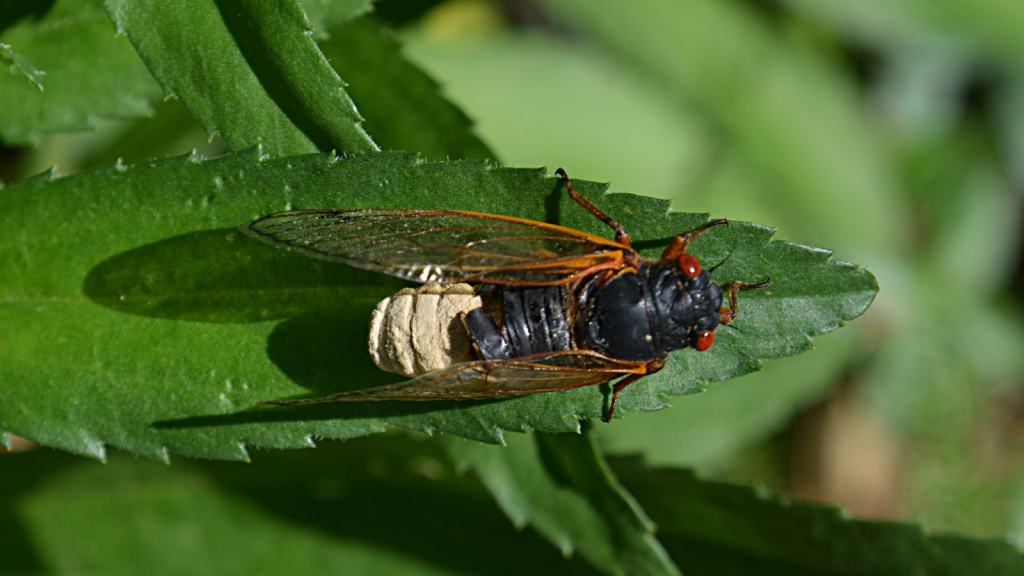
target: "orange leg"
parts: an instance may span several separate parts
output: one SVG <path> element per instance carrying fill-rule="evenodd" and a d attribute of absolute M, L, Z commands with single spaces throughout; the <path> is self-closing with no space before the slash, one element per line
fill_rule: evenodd
<path fill-rule="evenodd" d="M 723 306 L 720 310 L 720 323 L 728 324 L 738 315 L 737 291 L 740 289 L 759 289 L 769 286 L 771 282 L 769 277 L 765 281 L 755 284 L 750 284 L 737 281 L 730 282 L 728 294 L 730 306 L 727 308 Z"/>
<path fill-rule="evenodd" d="M 686 251 L 688 244 L 694 240 L 710 228 L 722 225 L 728 226 L 728 221 L 725 219 L 720 219 L 711 222 L 697 229 L 675 236 L 669 245 L 662 254 L 661 260 L 665 262 L 670 262 L 676 259 Z"/>
<path fill-rule="evenodd" d="M 645 376 L 658 372 L 664 367 L 666 361 L 665 357 L 648 363 L 644 374 L 632 374 L 622 379 L 613 385 L 613 392 L 609 408 L 602 420 L 607 423 L 613 418 L 616 406 L 618 394 L 629 385 L 634 382 Z"/>
<path fill-rule="evenodd" d="M 565 171 L 561 167 L 555 171 L 562 178 L 567 189 L 570 197 L 615 231 L 615 241 L 628 247 L 631 247 L 630 238 L 630 234 L 616 221 L 607 215 L 588 200 L 572 187 L 571 182 Z"/>

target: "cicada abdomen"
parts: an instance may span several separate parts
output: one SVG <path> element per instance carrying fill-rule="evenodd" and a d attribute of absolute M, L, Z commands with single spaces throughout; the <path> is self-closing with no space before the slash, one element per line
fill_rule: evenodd
<path fill-rule="evenodd" d="M 427 284 L 416 289 L 407 288 L 381 301 L 371 315 L 369 341 L 369 350 L 374 363 L 383 370 L 413 377 L 454 364 L 476 360 L 470 339 L 459 316 L 483 305 L 471 284 Z"/>

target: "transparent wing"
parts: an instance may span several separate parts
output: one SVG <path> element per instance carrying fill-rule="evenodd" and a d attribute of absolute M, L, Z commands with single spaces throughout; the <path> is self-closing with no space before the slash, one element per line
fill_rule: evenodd
<path fill-rule="evenodd" d="M 587 350 L 577 350 L 541 354 L 509 360 L 478 361 L 456 364 L 427 373 L 405 382 L 370 389 L 340 393 L 321 398 L 271 401 L 265 404 L 302 405 L 337 402 L 392 400 L 453 400 L 497 398 L 569 389 L 600 384 L 628 374 L 646 374 L 646 364 L 621 361 Z"/>
<path fill-rule="evenodd" d="M 547 284 L 565 282 L 570 278 L 593 272 L 593 267 L 609 268 L 617 266 L 628 247 L 607 239 L 556 225 L 504 216 L 462 211 L 432 210 L 324 210 L 281 211 L 241 226 L 243 232 L 264 242 L 300 252 L 312 257 L 382 272 L 416 282 L 480 282 L 502 284 Z"/>

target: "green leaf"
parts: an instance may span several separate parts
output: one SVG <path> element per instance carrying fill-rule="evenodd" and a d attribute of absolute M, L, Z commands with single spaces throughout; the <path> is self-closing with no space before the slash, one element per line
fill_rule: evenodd
<path fill-rule="evenodd" d="M 31 65 L 20 64 L 23 71 L 46 70 L 45 91 L 30 82 L 20 75 L 0 74 L 0 137 L 6 144 L 28 144 L 46 134 L 95 129 L 97 119 L 106 118 L 123 119 L 143 117 L 151 113 L 150 101 L 160 95 L 160 90 L 126 39 L 116 36 L 99 0 L 59 0 L 47 8 L 38 3 L 9 2 L 0 7 L 0 42 L 14 47 Z"/>
<path fill-rule="evenodd" d="M 714 164 L 714 132 L 648 83 L 629 66 L 620 66 L 590 44 L 575 43 L 535 32 L 508 32 L 462 42 L 443 41 L 426 35 L 409 35 L 405 51 L 410 59 L 443 83 L 445 93 L 477 123 L 476 130 L 506 165 L 563 167 L 570 173 L 586 174 L 593 179 L 613 180 L 619 189 L 641 190 L 647 195 L 665 198 L 678 197 L 682 182 L 698 180 Z M 368 114 L 370 127 L 375 119 Z M 376 135 L 379 129 L 369 128 Z"/>
<path fill-rule="evenodd" d="M 314 36 L 318 39 L 331 36 L 327 29 L 331 26 L 345 22 L 372 10 L 372 2 L 368 0 L 299 0 L 299 4 L 305 13 L 314 32 Z"/>
<path fill-rule="evenodd" d="M 418 152 L 432 158 L 494 159 L 494 155 L 470 130 L 471 124 L 463 114 L 442 96 L 436 84 L 414 66 L 403 59 L 397 45 L 371 16 L 331 28 L 332 36 L 320 45 L 335 68 L 352 82 L 348 92 L 363 104 L 360 109 L 368 120 L 364 125 L 369 127 L 383 147 Z M 131 165 L 171 154 L 180 154 L 196 148 L 208 156 L 223 154 L 223 142 L 211 146 L 202 130 L 179 101 L 173 99 L 155 104 L 153 117 L 138 121 L 125 129 L 114 141 L 91 153 L 82 163 L 88 168 L 109 164 L 120 158 Z"/>
<path fill-rule="evenodd" d="M 593 35 L 677 101 L 696 105 L 726 135 L 725 152 L 738 147 L 748 165 L 746 172 L 761 173 L 760 195 L 791 213 L 785 236 L 811 239 L 855 255 L 899 254 L 909 243 L 904 224 L 910 217 L 885 156 L 869 129 L 851 78 L 802 44 L 774 30 L 752 6 L 741 2 L 648 0 L 626 3 L 595 3 L 584 0 L 546 0 L 574 24 Z M 701 195 L 701 205 L 716 208 L 736 202 L 731 195 Z"/>
<path fill-rule="evenodd" d="M 928 287 L 913 293 L 914 298 L 890 317 L 889 345 L 879 347 L 866 370 L 861 374 L 862 390 L 893 431 L 904 439 L 904 445 L 914 448 L 905 452 L 899 466 L 906 481 L 901 508 L 907 516 L 925 518 L 931 528 L 980 535 L 1003 534 L 1009 520 L 1011 504 L 1021 493 L 1013 478 L 1019 471 L 1019 447 L 998 444 L 992 451 L 979 448 L 980 438 L 997 437 L 1005 432 L 1010 393 L 1003 383 L 1019 381 L 1024 360 L 1019 352 L 1024 346 L 1024 332 L 1018 311 L 994 306 L 969 285 L 948 282 L 948 272 L 932 266 L 918 266 L 908 280 L 908 285 Z M 959 330 L 948 320 L 954 316 L 973 319 Z M 1012 462 L 1005 473 L 979 473 Z"/>
<path fill-rule="evenodd" d="M 568 557 L 576 550 L 604 573 L 615 575 L 673 575 L 681 574 L 653 534 L 654 527 L 644 512 L 613 475 L 589 434 L 581 435 L 536 433 L 534 439 L 518 438 L 503 448 L 446 437 L 444 444 L 457 466 L 473 470 L 492 493 L 500 506 L 518 527 L 532 525 Z"/>
<path fill-rule="evenodd" d="M 129 0 L 106 0 L 106 6 L 119 31 L 126 34 L 168 96 L 180 98 L 211 136 L 219 131 L 232 149 L 239 150 L 262 143 L 266 153 L 277 156 L 316 151 L 363 152 L 378 149 L 358 124 L 361 120 L 342 83 L 308 33 L 310 25 L 296 0 L 276 0 L 272 2 L 247 2 L 240 0 L 191 0 L 170 6 Z"/>
<path fill-rule="evenodd" d="M 860 374 L 862 389 L 888 423 L 912 447 L 901 461 L 900 471 L 906 479 L 901 510 L 909 516 L 927 518 L 930 527 L 982 535 L 1003 534 L 1011 503 L 1020 492 L 1007 474 L 978 474 L 996 463 L 1015 462 L 1020 449 L 1006 445 L 994 452 L 978 449 L 978 439 L 998 435 L 1005 426 L 1005 383 L 1019 381 L 1024 371 L 1024 323 L 1019 312 L 1002 301 L 1016 268 L 1013 263 L 1019 245 L 1021 200 L 995 159 L 1005 155 L 994 150 L 991 132 L 978 122 L 979 118 L 968 116 L 957 129 L 928 140 L 919 139 L 901 155 L 904 173 L 922 213 L 919 236 L 922 240 L 916 266 L 905 271 L 902 285 L 888 285 L 890 299 L 906 303 L 887 314 L 889 345 L 878 346 L 870 366 Z M 953 317 L 973 319 L 965 323 L 949 323 Z M 962 273 L 963 262 L 969 262 L 970 274 Z"/>
<path fill-rule="evenodd" d="M 495 157 L 481 141 L 471 134 L 469 120 L 441 95 L 437 86 L 414 66 L 403 59 L 396 43 L 387 37 L 387 33 L 374 18 L 367 16 L 346 22 L 356 10 L 355 5 L 345 8 L 346 2 L 322 3 L 316 0 L 303 6 L 336 12 L 335 17 L 321 16 L 327 22 L 343 22 L 331 25 L 331 34 L 320 45 L 333 66 L 354 83 L 348 91 L 366 104 L 361 111 L 369 120 L 369 124 L 383 147 L 419 152 L 438 158 L 486 159 Z M 154 117 L 139 121 L 124 130 L 117 139 L 92 154 L 82 162 L 88 168 L 109 164 L 121 158 L 130 165 L 169 155 L 185 153 L 197 147 L 208 156 L 222 154 L 221 144 L 212 146 L 180 101 L 172 99 L 154 104 Z"/>
<path fill-rule="evenodd" d="M 167 466 L 114 452 L 106 466 L 47 450 L 0 457 L 0 477 L 4 478 L 5 498 L 0 501 L 0 540 L 5 544 L 0 573 L 291 574 L 403 574 L 580 575 L 597 573 L 578 558 L 567 561 L 531 530 L 515 531 L 474 478 L 457 474 L 434 444 L 391 435 L 342 443 L 327 443 L 316 450 L 258 453 L 253 464 L 183 461 Z M 784 500 L 748 488 L 698 480 L 683 470 L 650 470 L 634 461 L 615 459 L 612 465 L 659 526 L 659 537 L 687 576 L 777 575 L 998 576 L 1020 574 L 1024 568 L 1020 552 L 1004 541 L 927 535 L 914 525 L 851 520 L 835 509 Z"/>
<path fill-rule="evenodd" d="M 400 380 L 373 367 L 366 350 L 366 327 L 372 306 L 402 285 L 390 277 L 317 261 L 251 241 L 236 231 L 238 225 L 261 215 L 289 208 L 347 207 L 468 209 L 558 222 L 574 228 L 609 236 L 606 227 L 566 197 L 558 179 L 545 177 L 544 170 L 490 168 L 478 162 L 425 163 L 406 153 L 365 154 L 338 161 L 333 155 L 310 155 L 263 161 L 258 150 L 204 161 L 197 157 L 174 158 L 135 168 L 117 166 L 60 179 L 46 174 L 0 192 L 0 324 L 1 430 L 53 446 L 102 458 L 105 442 L 164 460 L 170 450 L 196 456 L 245 459 L 245 445 L 280 447 L 309 446 L 313 436 L 344 438 L 377 432 L 389 424 L 500 443 L 503 430 L 578 431 L 579 419 L 603 415 L 609 397 L 606 385 L 499 401 L 338 403 L 298 409 L 255 407 L 260 401 L 374 386 Z M 716 344 L 707 353 L 675 352 L 664 370 L 627 389 L 619 400 L 622 412 L 665 407 L 667 396 L 701 391 L 706 383 L 757 370 L 760 358 L 777 358 L 809 349 L 811 335 L 827 332 L 864 312 L 878 288 L 871 274 L 851 264 L 830 261 L 827 251 L 771 240 L 772 230 L 736 221 L 701 237 L 691 251 L 704 262 L 725 262 L 715 272 L 716 281 L 773 279 L 772 287 L 742 294 L 735 330 L 720 330 Z M 634 241 L 647 257 L 656 257 L 673 235 L 705 223 L 706 215 L 666 213 L 667 202 L 625 194 L 601 196 L 605 186 L 578 180 L 578 189 L 634 233 Z"/>
<path fill-rule="evenodd" d="M 107 466 L 44 450 L 0 458 L 0 476 L 4 477 L 5 496 L 0 505 L 0 539 L 4 544 L 0 573 L 197 575 L 268 574 L 418 575 L 427 576 L 482 574 L 509 576 L 526 574 L 579 576 L 596 573 L 580 560 L 567 561 L 533 532 L 516 531 L 471 477 L 457 477 L 442 452 L 431 444 L 394 436 L 331 444 L 317 450 L 259 454 L 253 464 L 184 461 L 168 466 L 114 452 Z"/>
<path fill-rule="evenodd" d="M 818 575 L 822 574 L 907 576 L 1000 575 L 1020 574 L 1024 569 L 1024 556 L 1006 541 L 975 539 L 946 535 L 927 535 L 919 526 L 905 523 L 884 523 L 850 519 L 839 510 L 766 495 L 750 488 L 699 480 L 685 470 L 650 470 L 636 460 L 612 460 L 613 468 L 658 525 L 659 537 L 685 574 L 724 576 L 756 574 L 773 575 Z"/>
<path fill-rule="evenodd" d="M 963 279 L 964 296 L 992 296 L 999 293 L 1012 282 L 1019 243 L 1015 241 L 1021 233 L 1022 223 L 1014 215 L 1020 211 L 1022 202 L 1018 193 L 1002 172 L 1002 167 L 997 164 L 998 153 L 988 145 L 988 135 L 980 131 L 980 126 L 970 126 L 946 144 L 946 150 L 932 150 L 934 157 L 929 161 L 918 161 L 914 176 L 926 182 L 918 182 L 923 212 L 927 210 L 928 226 L 924 231 L 930 238 L 921 259 L 938 271 L 948 274 L 956 273 L 961 262 L 971 262 L 972 274 Z"/>
<path fill-rule="evenodd" d="M 348 91 L 360 105 L 360 109 L 367 119 L 366 126 L 382 148 L 418 152 L 430 159 L 460 159 L 495 160 L 495 155 L 471 131 L 471 122 L 461 111 L 440 95 L 440 89 L 434 81 L 401 56 L 398 44 L 375 17 L 367 16 L 329 28 L 330 39 L 322 42 L 320 47 L 335 69 L 349 81 Z"/>
<path fill-rule="evenodd" d="M 799 411 L 826 395 L 848 364 L 859 340 L 857 331 L 844 330 L 815 339 L 815 350 L 794 358 L 766 363 L 763 371 L 749 374 L 737 380 L 711 387 L 703 394 L 692 396 L 676 402 L 668 409 L 637 418 L 627 418 L 613 426 L 599 427 L 597 438 L 604 452 L 616 454 L 641 454 L 649 464 L 659 466 L 712 468 L 721 464 L 747 446 L 783 429 Z"/>
<path fill-rule="evenodd" d="M 26 58 L 13 50 L 11 46 L 6 44 L 0 43 L 0 63 L 9 66 L 11 74 L 21 76 L 27 80 L 42 92 L 44 90 L 43 83 L 46 73 L 45 71 L 39 69 Z"/>
<path fill-rule="evenodd" d="M 941 40 L 945 44 L 976 55 L 1000 60 L 1014 68 L 1019 68 L 1024 61 L 1024 6 L 1014 0 L 955 0 L 938 3 L 921 0 L 868 1 L 852 3 L 834 2 L 816 2 L 812 0 L 786 0 L 786 4 L 804 13 L 829 23 L 841 30 L 854 32 L 875 42 L 894 45 L 906 45 L 909 39 L 916 42 Z"/>
<path fill-rule="evenodd" d="M 105 141 L 100 145 L 89 146 L 80 161 L 81 169 L 69 171 L 69 173 L 101 167 L 120 162 L 131 165 L 142 164 L 155 159 L 195 152 L 207 157 L 218 156 L 228 151 L 220 138 L 209 139 L 205 132 L 182 103 L 175 99 L 155 101 L 152 116 L 121 127 L 115 137 Z"/>

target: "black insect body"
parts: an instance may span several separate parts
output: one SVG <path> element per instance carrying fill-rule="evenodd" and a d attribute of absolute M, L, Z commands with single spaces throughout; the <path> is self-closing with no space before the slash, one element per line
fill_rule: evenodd
<path fill-rule="evenodd" d="M 614 241 L 555 225 L 499 215 L 449 210 L 316 210 L 280 212 L 241 226 L 242 231 L 267 243 L 326 260 L 341 262 L 425 283 L 474 283 L 484 305 L 458 313 L 478 359 L 439 367 L 398 384 L 318 398 L 270 402 L 290 405 L 340 401 L 460 399 L 494 398 L 568 389 L 616 380 L 605 421 L 613 416 L 618 395 L 630 383 L 663 368 L 670 352 L 690 346 L 700 352 L 712 346 L 716 327 L 737 317 L 737 290 L 766 287 L 770 280 L 755 284 L 733 281 L 726 291 L 730 306 L 722 307 L 723 290 L 686 250 L 689 243 L 712 227 L 729 225 L 721 219 L 675 237 L 657 261 L 643 260 L 631 246 L 628 232 L 575 191 L 563 170 L 559 171 L 570 197 L 617 232 Z M 408 355 L 403 343 L 390 342 L 397 356 Z"/>
<path fill-rule="evenodd" d="M 505 288 L 500 290 L 502 329 L 482 307 L 466 313 L 465 324 L 483 360 L 502 360 L 534 354 L 583 348 L 596 350 L 612 357 L 635 362 L 649 362 L 688 345 L 697 348 L 701 333 L 714 331 L 720 322 L 721 290 L 704 270 L 693 280 L 681 274 L 677 266 L 642 262 L 637 271 L 619 274 L 609 281 L 597 276 L 581 282 L 576 297 L 576 319 L 571 325 L 568 319 L 568 290 L 562 286 Z"/>
<path fill-rule="evenodd" d="M 579 302 L 580 312 L 576 327 L 581 347 L 593 348 L 613 357 L 639 362 L 650 362 L 689 345 L 700 350 L 706 350 L 712 342 L 700 340 L 703 333 L 712 333 L 721 321 L 720 312 L 722 293 L 718 285 L 711 282 L 709 273 L 703 270 L 694 278 L 686 277 L 675 264 L 640 262 L 637 272 L 624 272 L 603 285 L 598 277 L 586 282 Z"/>
<path fill-rule="evenodd" d="M 563 286 L 543 287 L 507 287 L 499 290 L 495 297 L 500 301 L 500 314 L 503 326 L 499 328 L 496 322 L 482 307 L 469 311 L 463 319 L 474 345 L 484 360 L 502 360 L 573 349 L 573 340 L 567 315 L 567 289 Z"/>

